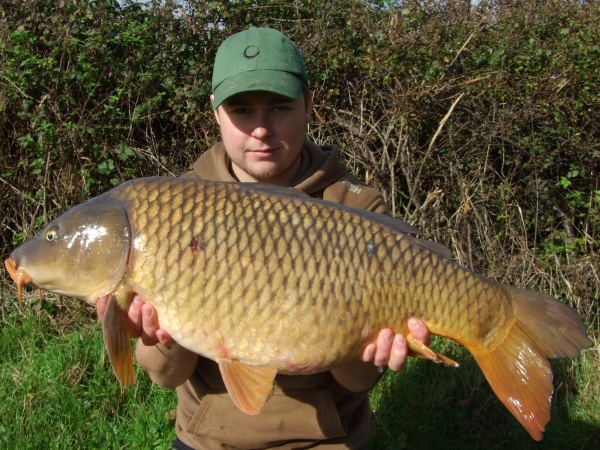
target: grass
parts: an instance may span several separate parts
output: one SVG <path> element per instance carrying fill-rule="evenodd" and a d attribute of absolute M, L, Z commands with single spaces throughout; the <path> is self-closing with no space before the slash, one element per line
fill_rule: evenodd
<path fill-rule="evenodd" d="M 399 376 L 388 372 L 371 394 L 371 402 L 378 419 L 378 431 L 372 445 L 378 449 L 557 449 L 600 449 L 600 376 L 597 350 L 584 351 L 581 358 L 571 361 L 554 361 L 555 391 L 551 412 L 552 416 L 543 439 L 540 443 L 535 442 L 495 396 L 473 358 L 460 345 L 437 337 L 432 347 L 461 363 L 461 367 L 455 370 L 436 365 L 424 360 L 410 359 L 406 370 Z"/>
<path fill-rule="evenodd" d="M 169 415 L 176 405 L 175 393 L 153 385 L 144 372 L 138 369 L 138 385 L 122 391 L 116 381 L 104 350 L 99 325 L 91 308 L 74 301 L 40 304 L 38 300 L 29 300 L 25 308 L 19 309 L 13 298 L 4 298 L 0 310 L 0 449 L 72 448 L 145 449 L 168 449 L 174 436 L 174 425 Z M 600 368 L 597 350 L 586 351 L 578 360 L 554 362 L 556 393 L 552 409 L 552 417 L 543 441 L 536 443 L 496 398 L 470 355 L 458 345 L 440 338 L 433 342 L 434 348 L 461 362 L 461 367 L 457 370 L 442 367 L 426 361 L 410 359 L 408 369 L 398 375 L 388 372 L 370 396 L 378 422 L 378 430 L 371 447 L 377 449 L 600 449 Z"/>
<path fill-rule="evenodd" d="M 90 308 L 82 305 L 72 310 L 62 310 L 46 302 L 42 308 L 37 305 L 18 310 L 14 302 L 5 302 L 0 312 L 0 436 L 0 449 L 63 449 L 67 448 L 88 449 L 167 449 L 174 436 L 174 426 L 168 415 L 176 406 L 175 393 L 153 385 L 143 371 L 137 370 L 138 384 L 122 391 L 116 381 L 104 350 L 99 324 L 89 313 Z"/>

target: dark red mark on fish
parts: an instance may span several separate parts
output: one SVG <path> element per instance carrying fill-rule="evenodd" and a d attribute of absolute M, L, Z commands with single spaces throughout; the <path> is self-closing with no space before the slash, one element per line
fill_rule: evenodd
<path fill-rule="evenodd" d="M 200 246 L 200 238 L 199 236 L 195 236 L 192 240 L 190 246 L 193 253 L 196 253 L 198 250 Z"/>

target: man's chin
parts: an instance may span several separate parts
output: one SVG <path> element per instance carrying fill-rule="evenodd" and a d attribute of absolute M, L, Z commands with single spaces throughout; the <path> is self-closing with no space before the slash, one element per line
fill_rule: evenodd
<path fill-rule="evenodd" d="M 247 173 L 258 182 L 264 182 L 268 183 L 282 175 L 285 171 L 276 166 L 274 167 L 267 167 L 269 166 L 263 168 L 259 168 Z"/>

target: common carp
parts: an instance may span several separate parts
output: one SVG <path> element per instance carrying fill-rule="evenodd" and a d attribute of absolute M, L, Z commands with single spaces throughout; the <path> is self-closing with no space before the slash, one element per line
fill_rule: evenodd
<path fill-rule="evenodd" d="M 124 387 L 135 382 L 130 341 L 126 326 L 126 312 L 135 292 L 156 307 L 161 328 L 165 329 L 179 344 L 218 363 L 229 394 L 242 412 L 257 414 L 272 393 L 275 373 L 306 374 L 328 370 L 358 357 L 364 346 L 374 341 L 384 326 L 408 335 L 407 320 L 414 316 L 426 323 L 432 333 L 457 341 L 471 351 L 497 396 L 535 439 L 540 440 L 548 419 L 553 386 L 549 358 L 574 357 L 591 345 L 579 316 L 572 308 L 545 294 L 506 286 L 471 272 L 453 261 L 447 247 L 411 236 L 419 231 L 407 223 L 386 216 L 311 198 L 297 190 L 256 183 L 230 183 L 181 178 L 154 177 L 133 180 L 73 208 L 48 224 L 32 239 L 14 250 L 4 264 L 20 291 L 25 283 L 94 304 L 99 296 L 110 295 L 103 323 L 103 337 L 117 378 Z M 455 363 L 408 336 L 409 347 L 417 354 L 450 366 Z"/>

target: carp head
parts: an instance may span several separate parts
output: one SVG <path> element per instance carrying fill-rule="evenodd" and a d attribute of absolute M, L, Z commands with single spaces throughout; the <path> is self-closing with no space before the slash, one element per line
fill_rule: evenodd
<path fill-rule="evenodd" d="M 124 276 L 129 255 L 130 229 L 126 213 L 120 205 L 105 201 L 108 197 L 101 196 L 83 204 L 76 206 L 48 224 L 33 238 L 15 249 L 5 261 L 5 265 L 11 277 L 18 286 L 19 303 L 22 304 L 22 285 L 32 284 L 41 289 L 80 299 L 94 306 L 98 297 L 112 292 Z"/>

